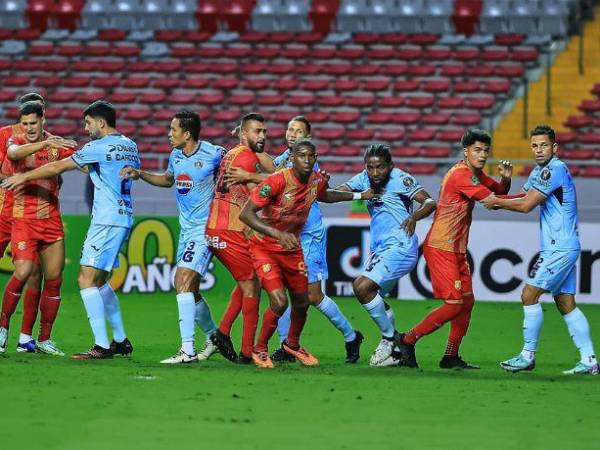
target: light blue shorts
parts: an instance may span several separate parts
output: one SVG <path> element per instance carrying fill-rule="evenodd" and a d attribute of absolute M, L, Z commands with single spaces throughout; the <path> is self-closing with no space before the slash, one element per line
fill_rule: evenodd
<path fill-rule="evenodd" d="M 392 289 L 399 279 L 412 271 L 417 264 L 418 254 L 418 246 L 414 244 L 408 248 L 404 248 L 394 245 L 379 249 L 372 253 L 366 263 L 361 275 L 370 279 L 380 287 L 380 295 L 384 296 Z"/>
<path fill-rule="evenodd" d="M 532 269 L 526 282 L 529 285 L 540 288 L 550 293 L 554 296 L 561 294 L 576 294 L 576 263 L 580 253 L 580 250 L 555 250 L 553 251 L 542 251 L 537 261 Z"/>
<path fill-rule="evenodd" d="M 177 267 L 187 268 L 196 272 L 202 277 L 205 275 L 212 257 L 212 253 L 206 244 L 206 240 L 204 234 L 194 236 L 192 235 L 186 236 L 182 233 L 180 233 L 177 254 Z"/>
<path fill-rule="evenodd" d="M 92 223 L 87 233 L 82 249 L 80 261 L 80 266 L 88 266 L 108 272 L 119 267 L 119 252 L 122 245 L 128 237 L 130 232 L 130 228 L 117 226 L 96 224 Z"/>
<path fill-rule="evenodd" d="M 306 264 L 308 277 L 308 283 L 310 284 L 328 279 L 328 271 L 326 255 L 326 235 L 323 234 L 322 238 L 316 238 L 313 236 L 301 237 L 301 242 L 305 264 Z"/>

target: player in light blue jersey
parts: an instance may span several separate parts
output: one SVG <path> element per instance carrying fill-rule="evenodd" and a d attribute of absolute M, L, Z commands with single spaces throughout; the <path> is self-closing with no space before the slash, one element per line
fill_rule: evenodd
<path fill-rule="evenodd" d="M 91 223 L 82 250 L 78 280 L 81 295 L 95 339 L 95 344 L 89 351 L 72 355 L 77 359 L 94 359 L 111 358 L 115 354 L 130 355 L 133 348 L 125 333 L 118 299 L 108 282 L 108 278 L 112 269 L 118 267 L 118 254 L 123 243 L 128 237 L 133 222 L 131 188 L 131 180 L 120 180 L 119 171 L 126 165 L 139 167 L 137 144 L 116 130 L 116 111 L 110 103 L 103 101 L 95 101 L 84 110 L 85 128 L 92 140 L 69 158 L 62 159 L 21 175 L 16 175 L 9 183 L 13 185 L 21 184 L 25 179 L 30 180 L 55 176 L 70 170 L 78 169 L 88 173 L 94 185 L 94 199 Z M 109 343 L 106 325 L 107 318 L 113 330 L 113 341 Z"/>
<path fill-rule="evenodd" d="M 354 281 L 353 286 L 356 297 L 377 325 L 382 334 L 382 339 L 370 359 L 370 364 L 374 366 L 384 366 L 398 364 L 398 359 L 393 356 L 395 328 L 393 320 L 386 311 L 383 298 L 399 280 L 415 267 L 418 257 L 418 239 L 415 233 L 416 222 L 430 215 L 436 209 L 436 203 L 417 181 L 408 173 L 394 167 L 389 147 L 382 144 L 373 144 L 368 147 L 365 153 L 365 170 L 356 175 L 337 189 L 360 192 L 371 188 L 382 194 L 368 202 L 368 210 L 371 217 L 371 254 L 365 265 L 363 273 Z M 413 201 L 420 203 L 421 207 L 413 212 Z"/>
<path fill-rule="evenodd" d="M 190 363 L 208 359 L 218 349 L 209 339 L 216 329 L 209 307 L 199 292 L 201 278 L 205 276 L 212 254 L 206 244 L 205 231 L 211 201 L 214 195 L 215 176 L 225 150 L 206 141 L 199 141 L 201 122 L 197 113 L 189 111 L 179 111 L 172 119 L 168 136 L 173 149 L 170 155 L 167 170 L 161 174 L 152 173 L 129 166 L 124 168 L 120 174 L 123 179 L 141 179 L 150 184 L 161 187 L 175 187 L 175 194 L 179 212 L 180 233 L 177 254 L 177 267 L 175 275 L 175 285 L 182 345 L 178 353 L 160 362 L 167 364 Z M 194 320 L 206 335 L 207 339 L 201 352 L 197 353 L 194 342 Z"/>
<path fill-rule="evenodd" d="M 588 322 L 584 314 L 577 306 L 575 301 L 576 283 L 576 264 L 580 251 L 578 232 L 577 202 L 575 186 L 567 165 L 556 156 L 557 146 L 554 130 L 547 125 L 540 125 L 531 130 L 531 146 L 537 166 L 533 169 L 520 195 L 501 198 L 491 196 L 482 201 L 488 209 L 503 209 L 519 212 L 527 213 L 540 206 L 541 249 L 539 257 L 530 274 L 521 295 L 524 311 L 524 321 L 523 325 L 524 345 L 521 353 L 514 358 L 501 362 L 501 367 L 510 372 L 515 372 L 534 369 L 539 336 L 543 322 L 543 312 L 539 300 L 543 293 L 548 292 L 552 295 L 559 311 L 563 316 L 571 336 L 580 353 L 580 362 L 573 368 L 562 373 L 569 374 L 599 374 L 599 367 L 595 355 Z"/>
<path fill-rule="evenodd" d="M 342 333 L 345 342 L 346 358 L 346 363 L 356 363 L 360 356 L 360 347 L 364 338 L 360 331 L 354 329 L 335 302 L 324 293 L 322 287 L 322 282 L 328 278 L 328 272 L 326 256 L 326 232 L 319 203 L 315 202 L 310 209 L 306 224 L 303 229 L 300 236 L 303 253 L 308 275 L 309 302 L 327 317 L 332 324 Z M 288 123 L 285 136 L 286 144 L 286 150 L 280 155 L 272 160 L 265 154 L 257 155 L 265 172 L 271 173 L 281 168 L 293 166 L 290 157 L 291 148 L 295 142 L 301 139 L 310 139 L 311 125 L 307 118 L 303 116 L 295 116 Z M 245 181 L 250 180 L 259 183 L 265 178 L 265 174 L 251 174 L 238 169 L 228 173 L 230 181 Z M 277 329 L 280 341 L 282 344 L 287 337 L 290 326 L 290 310 L 289 306 L 279 320 Z M 271 355 L 274 362 L 294 362 L 296 358 L 280 348 Z M 318 162 L 314 167 L 314 171 L 319 171 Z"/>

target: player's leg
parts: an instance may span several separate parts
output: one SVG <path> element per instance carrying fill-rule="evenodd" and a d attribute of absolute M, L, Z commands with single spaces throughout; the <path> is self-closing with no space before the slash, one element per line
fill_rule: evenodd
<path fill-rule="evenodd" d="M 205 334 L 206 339 L 201 349 L 198 354 L 198 359 L 201 361 L 209 359 L 214 354 L 218 352 L 218 348 L 213 343 L 211 339 L 212 335 L 217 331 L 217 326 L 213 319 L 209 304 L 200 292 L 196 292 L 194 295 L 195 301 L 195 321 L 198 326 Z"/>
<path fill-rule="evenodd" d="M 229 301 L 225 311 L 218 328 L 221 333 L 227 336 L 230 335 L 233 324 L 241 312 L 242 306 L 243 292 L 239 285 L 236 284 L 235 288 L 230 295 Z"/>
<path fill-rule="evenodd" d="M 41 268 L 38 260 L 33 268 L 32 272 L 27 281 L 25 288 L 23 307 L 23 315 L 21 328 L 21 332 L 18 341 L 24 343 L 33 340 L 33 328 L 35 324 L 40 304 L 42 277 Z"/>
<path fill-rule="evenodd" d="M 274 368 L 268 352 L 268 342 L 275 332 L 278 324 L 278 320 L 288 307 L 288 302 L 287 297 L 280 273 L 276 266 L 271 268 L 268 279 L 261 277 L 261 284 L 267 293 L 269 300 L 269 306 L 264 310 L 262 324 L 257 339 L 252 352 L 252 359 L 256 366 L 260 368 Z"/>

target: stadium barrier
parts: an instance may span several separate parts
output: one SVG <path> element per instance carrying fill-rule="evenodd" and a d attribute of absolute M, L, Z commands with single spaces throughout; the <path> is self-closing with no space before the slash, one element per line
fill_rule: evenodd
<path fill-rule="evenodd" d="M 469 259 L 473 274 L 473 285 L 476 299 L 483 300 L 518 301 L 526 275 L 536 262 L 539 249 L 539 227 L 537 222 L 473 221 L 469 245 Z M 111 284 L 119 293 L 126 294 L 132 292 L 146 294 L 174 292 L 172 288 L 179 230 L 177 217 L 140 216 L 136 218 L 130 238 L 124 245 L 119 256 L 120 267 L 113 272 Z M 326 283 L 327 294 L 335 296 L 352 297 L 352 280 L 360 274 L 365 260 L 369 256 L 370 235 L 368 219 L 340 219 L 326 219 L 327 226 L 329 279 Z M 600 242 L 597 238 L 600 234 L 600 223 L 582 223 L 579 228 L 582 245 L 582 253 L 577 265 L 577 297 L 581 303 L 600 303 Z M 90 220 L 89 216 L 65 215 L 63 219 L 66 233 L 66 262 L 64 274 L 63 293 L 78 293 L 77 278 L 80 252 Z M 403 278 L 390 296 L 403 299 L 431 298 L 431 286 L 424 259 L 421 254 L 416 269 L 407 277 Z M 214 258 L 201 288 L 209 299 L 211 291 L 230 292 L 234 285 L 229 272 Z M 5 285 L 13 269 L 9 253 L 0 260 L 0 282 Z M 417 233 L 422 241 L 430 226 L 430 221 L 423 221 L 417 225 Z"/>

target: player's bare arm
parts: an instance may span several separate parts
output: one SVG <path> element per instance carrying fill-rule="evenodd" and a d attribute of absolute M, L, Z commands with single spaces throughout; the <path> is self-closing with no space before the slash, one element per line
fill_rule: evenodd
<path fill-rule="evenodd" d="M 250 200 L 248 200 L 244 206 L 240 214 L 240 220 L 253 229 L 263 234 L 277 239 L 284 248 L 289 249 L 300 248 L 300 243 L 294 234 L 278 230 L 270 226 L 260 219 L 260 218 L 256 213 L 261 209 Z"/>
<path fill-rule="evenodd" d="M 1 183 L 1 187 L 12 190 L 18 186 L 29 181 L 57 176 L 64 172 L 81 168 L 73 160 L 71 156 L 58 161 L 52 162 L 27 172 L 22 173 L 18 173 L 6 179 Z"/>
<path fill-rule="evenodd" d="M 501 178 L 498 188 L 500 192 L 496 192 L 497 194 L 506 193 L 510 192 L 511 182 L 512 178 L 513 166 L 511 162 L 506 160 L 501 160 L 497 167 L 498 173 Z"/>
<path fill-rule="evenodd" d="M 47 148 L 60 150 L 66 148 L 75 148 L 78 144 L 73 140 L 67 139 L 57 136 L 50 136 L 48 139 L 38 142 L 19 145 L 12 145 L 7 148 L 7 158 L 14 161 L 23 159 L 37 152 Z"/>
<path fill-rule="evenodd" d="M 348 190 L 344 189 L 328 189 L 323 196 L 319 198 L 319 201 L 325 203 L 334 203 L 346 201 L 359 200 L 368 200 L 375 197 L 379 196 L 381 194 L 376 194 L 374 190 L 372 189 L 358 193 L 353 193 Z"/>
<path fill-rule="evenodd" d="M 136 180 L 140 179 L 152 185 L 160 187 L 169 187 L 173 186 L 175 180 L 172 174 L 166 171 L 161 174 L 154 173 L 135 168 L 131 166 L 124 166 L 118 175 L 123 179 L 127 179 Z"/>
<path fill-rule="evenodd" d="M 227 183 L 236 184 L 240 184 L 251 183 L 258 184 L 262 182 L 270 173 L 252 173 L 245 170 L 239 167 L 230 167 L 227 171 L 224 178 Z"/>
<path fill-rule="evenodd" d="M 546 196 L 535 189 L 531 189 L 525 194 L 527 195 L 517 198 L 500 198 L 492 194 L 480 202 L 488 209 L 504 209 L 516 212 L 528 213 L 546 200 Z"/>
<path fill-rule="evenodd" d="M 437 206 L 436 202 L 431 197 L 428 192 L 422 189 L 413 196 L 413 200 L 421 204 L 420 208 L 413 212 L 414 213 L 402 222 L 401 227 L 406 231 L 409 236 L 413 235 L 418 221 L 431 215 L 435 210 Z"/>

